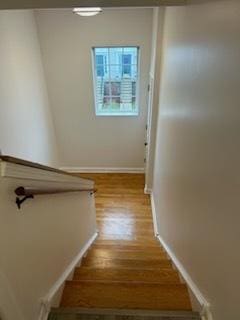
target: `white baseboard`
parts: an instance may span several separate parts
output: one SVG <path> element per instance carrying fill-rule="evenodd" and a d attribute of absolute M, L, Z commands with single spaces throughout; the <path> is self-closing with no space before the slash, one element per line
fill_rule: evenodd
<path fill-rule="evenodd" d="M 152 191 L 150 195 L 151 203 L 152 215 L 153 221 L 154 233 L 157 238 L 158 235 L 158 231 L 157 220 L 156 209 L 154 199 Z"/>
<path fill-rule="evenodd" d="M 95 232 L 93 235 L 86 243 L 77 255 L 68 266 L 55 283 L 50 289 L 46 296 L 41 299 L 41 303 L 40 312 L 38 319 L 39 320 L 47 320 L 50 311 L 52 306 L 52 303 L 54 299 L 59 293 L 65 282 L 67 280 L 86 253 L 89 248 L 95 240 L 98 235 L 98 232 Z"/>
<path fill-rule="evenodd" d="M 134 168 L 116 167 L 74 167 L 61 167 L 60 170 L 62 170 L 73 173 L 144 173 L 146 169 L 142 168 Z"/>
<path fill-rule="evenodd" d="M 184 267 L 175 255 L 171 249 L 166 243 L 160 235 L 158 233 L 157 238 L 161 244 L 164 248 L 171 259 L 173 263 L 179 272 L 189 288 L 194 295 L 196 299 L 201 306 L 202 308 L 201 312 L 202 320 L 211 320 L 213 319 L 210 311 L 210 305 L 198 288 Z"/>
<path fill-rule="evenodd" d="M 144 189 L 144 193 L 147 194 L 151 195 L 152 194 L 152 190 L 150 187 L 149 189 L 147 185 L 145 185 Z"/>
<path fill-rule="evenodd" d="M 210 309 L 210 305 L 209 303 L 200 291 L 184 267 L 178 259 L 172 250 L 163 239 L 159 233 L 157 222 L 157 219 L 155 203 L 153 193 L 151 193 L 151 204 L 153 219 L 154 231 L 155 235 L 171 259 L 173 263 L 184 280 L 201 307 L 201 316 L 202 320 L 213 320 L 213 318 Z"/>

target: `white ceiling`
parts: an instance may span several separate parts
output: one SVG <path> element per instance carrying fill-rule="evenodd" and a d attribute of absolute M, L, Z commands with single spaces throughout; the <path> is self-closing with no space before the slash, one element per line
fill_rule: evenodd
<path fill-rule="evenodd" d="M 110 7 L 148 7 L 170 5 L 182 5 L 186 4 L 189 0 L 0 0 L 0 9 L 16 9 L 39 8 L 64 8 L 71 7 L 86 6 L 91 7 L 89 6 Z"/>

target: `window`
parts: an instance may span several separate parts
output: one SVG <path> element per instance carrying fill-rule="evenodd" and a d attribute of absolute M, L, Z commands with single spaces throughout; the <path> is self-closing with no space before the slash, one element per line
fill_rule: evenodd
<path fill-rule="evenodd" d="M 138 99 L 138 77 L 139 69 L 138 71 L 139 47 L 99 47 L 93 49 L 94 69 L 94 81 L 95 101 L 96 115 L 138 115 L 138 107 L 137 103 Z"/>

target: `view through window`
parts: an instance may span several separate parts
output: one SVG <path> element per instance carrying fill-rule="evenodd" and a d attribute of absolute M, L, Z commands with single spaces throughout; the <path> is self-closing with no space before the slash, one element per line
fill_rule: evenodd
<path fill-rule="evenodd" d="M 138 47 L 98 47 L 93 49 L 94 61 L 94 75 L 95 93 L 96 115 L 138 115 L 137 93 L 138 89 L 138 61 L 139 51 Z"/>

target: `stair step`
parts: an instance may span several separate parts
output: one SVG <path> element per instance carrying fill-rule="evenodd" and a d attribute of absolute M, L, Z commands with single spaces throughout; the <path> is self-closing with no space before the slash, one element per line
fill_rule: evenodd
<path fill-rule="evenodd" d="M 129 192 L 125 194 L 121 194 L 119 189 L 112 191 L 111 190 L 113 189 L 109 188 L 105 188 L 101 191 L 101 195 L 100 193 L 96 195 L 96 202 L 105 206 L 103 207 L 112 208 L 119 207 L 128 208 L 133 206 L 136 209 L 134 210 L 141 209 L 141 205 L 150 205 L 150 199 L 149 197 L 142 194 L 135 193 L 135 194 Z"/>
<path fill-rule="evenodd" d="M 140 251 L 118 250 L 98 249 L 90 249 L 88 252 L 88 258 L 93 258 L 114 259 L 124 259 L 145 260 L 158 260 L 167 259 L 167 254 L 160 247 L 158 251 L 159 252 L 144 251 Z"/>
<path fill-rule="evenodd" d="M 99 237 L 99 240 L 111 241 L 121 240 L 125 241 L 126 240 L 130 241 L 132 239 L 132 235 L 130 231 L 121 234 L 120 232 L 118 233 L 104 233 L 102 232 L 104 231 L 99 228 L 100 233 L 98 239 Z M 149 234 L 146 234 L 142 235 L 142 234 L 139 236 L 134 236 L 136 237 L 132 240 L 138 241 L 144 243 L 148 243 L 153 237 L 153 236 Z"/>
<path fill-rule="evenodd" d="M 200 320 L 200 316 L 198 312 L 184 311 L 160 311 L 138 310 L 127 310 L 121 309 L 117 310 L 111 309 L 103 309 L 71 308 L 72 309 L 65 308 L 54 308 L 51 312 L 48 320 Z"/>
<path fill-rule="evenodd" d="M 133 269 L 131 268 L 154 269 L 163 269 L 168 268 L 172 269 L 172 265 L 171 260 L 167 259 L 142 260 L 138 259 L 139 260 L 129 259 L 111 259 L 93 258 L 89 258 L 89 256 L 88 256 L 82 260 L 82 266 L 88 267 L 103 268 L 128 268 Z"/>
<path fill-rule="evenodd" d="M 99 236 L 94 243 L 94 245 L 101 246 L 132 246 L 141 247 L 145 247 L 150 248 L 148 247 L 155 248 L 159 248 L 159 242 L 152 237 L 149 241 L 148 240 L 147 246 L 145 241 L 135 240 L 109 240 L 99 239 Z"/>
<path fill-rule="evenodd" d="M 72 308 L 76 307 L 97 308 L 104 308 L 137 309 L 164 310 L 180 310 L 191 311 L 191 306 L 187 288 L 185 284 L 172 284 L 168 285 L 156 284 L 152 284 L 141 282 L 135 282 L 133 283 L 129 282 L 85 281 L 67 281 L 63 293 L 61 304 L 61 307 L 65 307 Z"/>
<path fill-rule="evenodd" d="M 122 281 L 137 281 L 157 283 L 166 284 L 180 284 L 180 280 L 179 276 L 177 272 L 173 270 L 156 270 L 132 269 L 110 268 L 106 269 L 102 268 L 94 268 L 82 267 L 75 269 L 74 278 L 73 280 L 99 280 Z"/>
<path fill-rule="evenodd" d="M 113 219 L 102 219 L 98 218 L 97 220 L 99 228 L 103 227 L 107 234 L 112 233 L 130 233 L 133 227 L 140 232 L 146 236 L 146 234 L 150 235 L 152 239 L 154 235 L 153 230 L 153 225 L 152 221 L 138 221 L 136 218 L 135 221 L 134 221 L 130 219 L 123 218 L 123 219 L 119 218 Z"/>
<path fill-rule="evenodd" d="M 105 249 L 114 251 L 116 250 L 121 251 L 119 250 L 126 251 L 142 251 L 156 253 L 164 249 L 159 245 L 157 246 L 137 245 L 125 245 L 115 244 L 117 245 L 111 244 L 100 244 L 94 243 L 91 248 L 94 249 Z"/>

